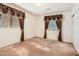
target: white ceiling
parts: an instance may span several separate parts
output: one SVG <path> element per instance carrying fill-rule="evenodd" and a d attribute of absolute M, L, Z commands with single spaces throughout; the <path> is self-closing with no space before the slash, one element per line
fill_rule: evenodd
<path fill-rule="evenodd" d="M 41 6 L 35 6 L 34 3 L 16 3 L 16 5 L 18 5 L 28 10 L 29 11 L 38 15 L 40 15 L 48 13 L 55 13 L 59 12 L 68 11 L 72 10 L 74 4 L 72 3 L 41 3 Z"/>

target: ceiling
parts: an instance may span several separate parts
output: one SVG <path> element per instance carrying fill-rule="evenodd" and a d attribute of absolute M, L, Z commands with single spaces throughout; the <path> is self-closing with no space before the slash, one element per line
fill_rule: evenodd
<path fill-rule="evenodd" d="M 35 14 L 40 15 L 50 13 L 52 13 L 62 12 L 65 11 L 63 12 L 67 11 L 71 11 L 73 7 L 74 3 L 43 3 L 39 4 L 29 3 L 16 3 L 16 5 L 20 5 L 19 6 L 24 8 L 29 11 Z"/>

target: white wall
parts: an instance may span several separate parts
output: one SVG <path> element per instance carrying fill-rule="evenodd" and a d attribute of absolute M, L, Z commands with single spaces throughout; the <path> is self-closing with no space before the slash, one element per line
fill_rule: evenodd
<path fill-rule="evenodd" d="M 73 32 L 72 30 L 73 34 L 73 44 L 75 48 L 79 55 L 79 4 L 76 4 L 73 9 L 73 10 L 72 14 L 76 15 L 72 18 L 73 24 Z"/>
<path fill-rule="evenodd" d="M 26 17 L 24 23 L 24 36 L 25 40 L 36 36 L 37 28 L 37 17 L 39 16 L 35 16 L 29 13 L 26 13 Z"/>
<path fill-rule="evenodd" d="M 62 28 L 62 37 L 63 41 L 70 42 L 72 42 L 72 18 L 71 20 L 72 13 L 70 12 L 65 12 L 67 13 L 63 13 L 63 17 Z"/>
<path fill-rule="evenodd" d="M 72 42 L 72 35 L 70 34 L 72 34 L 71 30 L 72 30 L 71 26 L 72 28 L 71 15 L 72 14 L 69 10 L 69 12 L 55 13 L 58 14 L 63 14 L 62 29 L 62 37 L 63 41 L 70 42 Z M 38 19 L 38 29 L 37 36 L 40 37 L 44 37 L 44 18 L 45 14 L 44 16 L 40 16 Z M 56 15 L 54 14 L 48 14 L 51 15 Z M 47 13 L 46 17 L 48 15 Z M 52 34 L 52 33 L 53 32 L 49 33 Z M 49 39 L 49 38 L 48 37 L 48 39 Z"/>
<path fill-rule="evenodd" d="M 45 23 L 44 25 L 44 18 L 43 20 L 44 16 L 39 16 L 37 20 L 37 31 L 36 36 L 39 37 L 44 38 L 44 31 L 45 25 L 44 27 Z"/>
<path fill-rule="evenodd" d="M 0 47 L 3 47 L 17 42 L 20 42 L 21 34 L 21 29 L 17 28 L 0 28 Z"/>

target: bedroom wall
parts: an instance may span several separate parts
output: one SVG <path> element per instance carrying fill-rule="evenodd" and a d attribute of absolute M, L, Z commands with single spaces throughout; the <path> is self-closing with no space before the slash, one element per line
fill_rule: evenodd
<path fill-rule="evenodd" d="M 0 28 L 0 47 L 3 47 L 17 42 L 20 42 L 21 34 L 21 30 L 17 28 Z"/>
<path fill-rule="evenodd" d="M 40 16 L 36 19 L 38 20 L 37 23 L 37 27 L 36 25 L 37 29 L 36 37 L 39 37 L 44 38 L 44 27 L 45 29 L 44 23 L 44 19 L 43 18 L 45 17 L 42 16 Z"/>
<path fill-rule="evenodd" d="M 24 36 L 25 40 L 36 36 L 37 28 L 36 29 L 37 25 L 36 27 L 37 23 L 37 18 L 38 16 L 33 15 L 29 13 L 26 13 L 26 18 L 24 22 Z"/>
<path fill-rule="evenodd" d="M 34 14 L 29 12 L 29 11 L 26 10 L 14 4 L 10 3 L 11 4 L 5 3 L 5 5 L 7 5 L 17 9 L 25 12 L 26 16 L 24 22 L 24 38 L 25 40 L 30 38 L 35 37 L 36 33 L 36 30 L 35 32 L 36 28 L 36 25 L 37 15 Z M 13 28 L 0 28 L 0 47 L 3 47 L 17 42 L 20 42 L 21 34 L 21 29 Z"/>
<path fill-rule="evenodd" d="M 71 15 L 72 17 L 72 12 L 65 12 L 67 13 L 63 13 L 64 19 L 63 18 L 62 30 L 62 37 L 63 41 L 70 42 L 72 42 L 72 22 Z"/>
<path fill-rule="evenodd" d="M 55 13 L 56 14 L 63 14 L 62 29 L 62 35 L 63 33 L 62 38 L 62 40 L 68 42 L 72 42 L 72 34 L 71 36 L 72 32 L 71 33 L 72 28 L 70 27 L 72 27 L 71 14 L 72 14 L 71 11 L 67 11 L 69 12 L 65 12 Z M 44 19 L 43 19 L 45 15 L 43 15 L 39 17 L 38 20 L 38 29 L 37 36 L 40 37 L 44 37 Z M 46 14 L 49 15 L 54 15 L 52 14 Z M 51 31 L 50 34 L 52 35 Z"/>
<path fill-rule="evenodd" d="M 74 13 L 74 17 L 72 18 L 73 24 L 72 23 L 73 27 L 73 31 L 72 29 L 73 35 L 73 44 L 75 48 L 79 55 L 79 4 L 75 4 L 75 5 L 72 11 L 72 16 Z"/>

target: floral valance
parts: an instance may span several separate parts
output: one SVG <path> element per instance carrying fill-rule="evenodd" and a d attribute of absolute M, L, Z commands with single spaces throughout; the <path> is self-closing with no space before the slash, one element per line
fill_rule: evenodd
<path fill-rule="evenodd" d="M 63 17 L 63 15 L 61 14 L 56 14 L 58 15 L 53 15 L 45 16 L 44 18 L 45 22 L 47 20 L 49 20 L 54 17 L 54 18 L 58 18 L 56 19 L 61 21 Z"/>
<path fill-rule="evenodd" d="M 25 14 L 25 13 L 21 11 L 15 9 L 11 7 L 5 5 L 1 3 L 0 4 L 0 12 L 2 12 L 4 14 L 8 13 L 12 15 L 16 15 L 18 17 L 22 17 L 24 20 Z"/>

